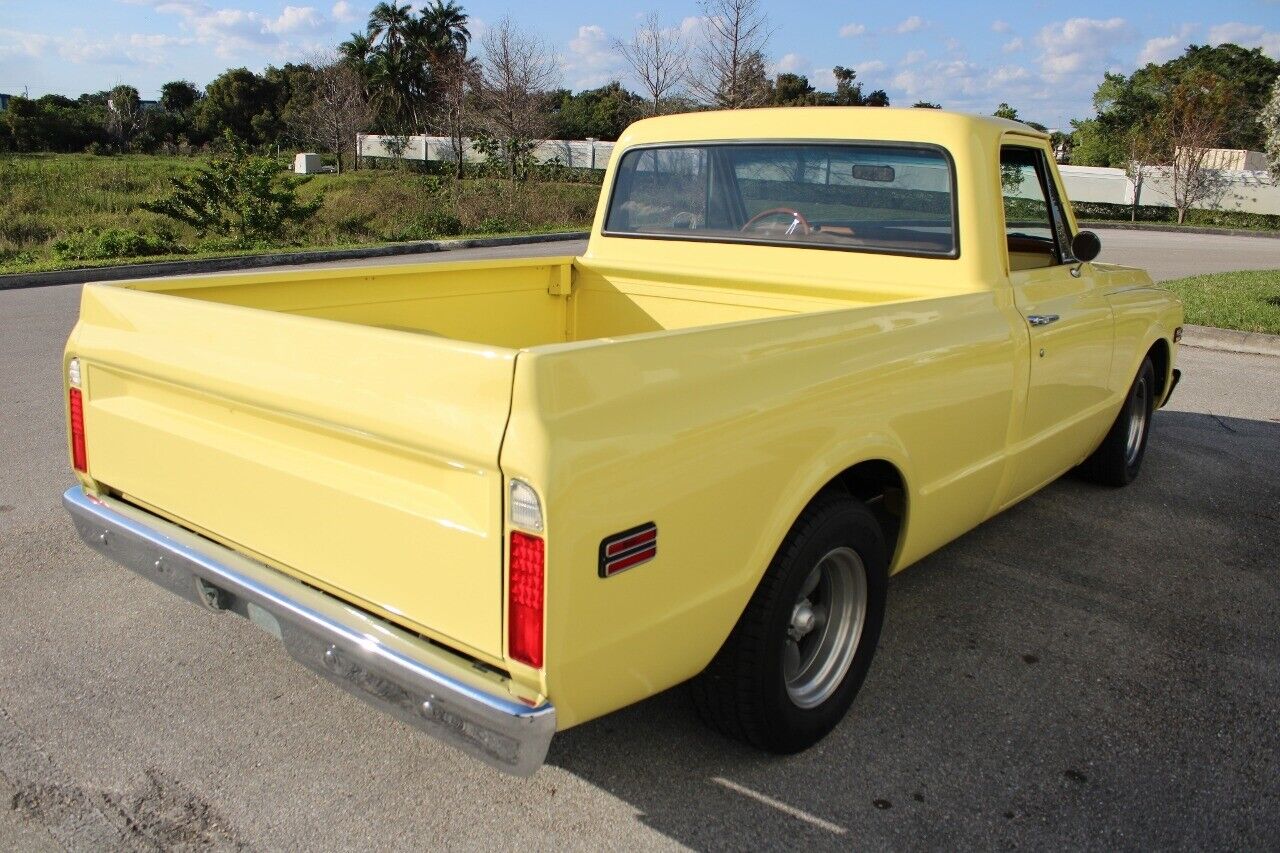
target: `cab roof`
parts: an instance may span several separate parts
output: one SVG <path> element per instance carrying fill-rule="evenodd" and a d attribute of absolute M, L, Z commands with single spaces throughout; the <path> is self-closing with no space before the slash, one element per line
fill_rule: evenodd
<path fill-rule="evenodd" d="M 1013 133 L 1039 139 L 1048 139 L 1048 135 L 1022 123 L 1000 118 L 925 108 L 847 107 L 824 107 L 808 106 L 696 112 L 670 115 L 641 120 L 630 125 L 618 141 L 621 147 L 662 142 L 726 140 L 838 140 L 923 142 L 945 144 L 950 140 L 979 135 L 994 140 L 1005 134 Z"/>

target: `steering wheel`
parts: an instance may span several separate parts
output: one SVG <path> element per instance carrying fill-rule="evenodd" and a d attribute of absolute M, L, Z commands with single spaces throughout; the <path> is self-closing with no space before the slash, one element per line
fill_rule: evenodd
<path fill-rule="evenodd" d="M 783 233 L 790 235 L 798 232 L 803 235 L 807 235 L 812 232 L 812 227 L 806 218 L 797 210 L 784 207 L 778 207 L 763 211 L 750 218 L 742 227 L 740 231 L 747 231 L 760 221 L 773 216 L 787 215 L 793 220 Z"/>

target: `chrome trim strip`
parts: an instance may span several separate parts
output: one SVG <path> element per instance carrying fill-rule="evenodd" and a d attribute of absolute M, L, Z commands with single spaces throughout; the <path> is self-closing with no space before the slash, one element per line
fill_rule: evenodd
<path fill-rule="evenodd" d="M 63 503 L 84 543 L 125 567 L 192 602 L 242 615 L 279 638 L 293 657 L 313 671 L 374 706 L 502 770 L 517 775 L 532 775 L 542 763 L 557 725 L 552 704 L 520 688 L 504 676 L 405 631 L 247 557 L 122 501 L 89 493 L 75 485 L 63 494 Z"/>

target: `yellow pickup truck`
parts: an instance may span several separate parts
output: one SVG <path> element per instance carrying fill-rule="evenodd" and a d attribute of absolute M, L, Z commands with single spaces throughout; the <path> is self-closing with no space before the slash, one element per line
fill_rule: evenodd
<path fill-rule="evenodd" d="M 543 761 L 553 734 L 689 680 L 700 715 L 725 734 L 777 753 L 811 746 L 842 720 L 867 672 L 885 613 L 886 578 L 1076 467 L 1098 482 L 1123 486 L 1139 473 L 1154 410 L 1174 391 L 1182 306 L 1139 270 L 1096 263 L 1098 237 L 1078 229 L 1045 135 L 1014 122 L 928 110 L 808 108 L 701 113 L 642 120 L 614 148 L 587 250 L 583 256 L 244 274 L 88 285 L 64 356 L 70 457 L 78 482 L 63 497 L 85 543 L 147 578 L 202 605 L 243 615 L 282 640 L 297 660 L 384 710 L 510 773 L 531 774 Z"/>

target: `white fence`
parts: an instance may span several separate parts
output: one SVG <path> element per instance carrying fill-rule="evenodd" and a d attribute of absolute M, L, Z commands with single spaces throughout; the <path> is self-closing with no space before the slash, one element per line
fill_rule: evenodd
<path fill-rule="evenodd" d="M 357 150 L 360 157 L 393 158 L 395 149 L 403 144 L 400 156 L 404 160 L 454 162 L 456 157 L 452 141 L 447 137 L 425 136 L 420 135 L 401 137 L 359 134 L 357 138 Z M 614 146 L 613 142 L 588 139 L 581 141 L 547 140 L 537 144 L 532 155 L 539 162 L 547 163 L 554 162 L 574 168 L 605 169 Z M 481 162 L 485 157 L 467 140 L 464 144 L 463 158 L 465 162 Z"/>
<path fill-rule="evenodd" d="M 1280 186 L 1267 171 L 1226 170 L 1216 170 L 1215 190 L 1200 208 L 1270 214 L 1280 214 Z M 1074 166 L 1059 166 L 1069 196 L 1073 201 L 1103 202 L 1117 204 L 1133 204 L 1135 191 L 1134 181 L 1122 169 Z M 1162 168 L 1149 168 L 1145 173 L 1138 201 L 1143 206 L 1174 207 L 1171 184 L 1167 170 Z"/>
<path fill-rule="evenodd" d="M 1280 214 L 1280 184 L 1265 171 L 1225 170 L 1218 170 L 1218 191 L 1202 206 L 1212 209 L 1271 214 Z M 1074 201 L 1133 204 L 1135 184 L 1123 169 L 1075 166 L 1060 166 L 1068 196 Z M 357 149 L 361 157 L 391 158 L 397 143 L 403 144 L 400 157 L 407 160 L 453 162 L 455 155 L 451 140 L 446 137 L 422 136 L 394 137 L 362 134 L 357 137 Z M 533 153 L 538 162 L 555 162 L 576 168 L 605 169 L 615 143 L 596 140 L 573 141 L 549 140 L 538 144 Z M 1145 174 L 1139 201 L 1142 205 L 1173 207 L 1173 198 L 1168 177 L 1164 170 L 1152 168 Z M 485 157 L 467 142 L 464 152 L 465 162 L 481 162 Z"/>

